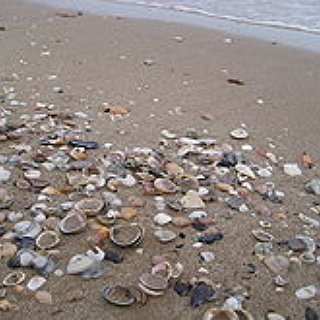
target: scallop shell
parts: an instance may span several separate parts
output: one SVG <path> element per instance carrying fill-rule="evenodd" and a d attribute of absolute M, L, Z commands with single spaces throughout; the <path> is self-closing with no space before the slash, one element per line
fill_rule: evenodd
<path fill-rule="evenodd" d="M 38 236 L 36 240 L 36 244 L 40 249 L 44 249 L 44 250 L 53 248 L 54 247 L 60 242 L 60 240 L 56 232 L 48 230 L 43 232 Z"/>
<path fill-rule="evenodd" d="M 115 244 L 121 247 L 127 247 L 137 245 L 142 241 L 144 234 L 144 230 L 142 227 L 137 224 L 133 223 L 129 224 L 122 224 L 114 226 L 110 229 L 110 240 Z"/>
<path fill-rule="evenodd" d="M 240 319 L 237 314 L 233 311 L 228 309 L 218 308 L 212 308 L 208 310 L 207 310 L 204 315 L 202 319 L 205 320 L 229 320 L 240 320 Z"/>
<path fill-rule="evenodd" d="M 136 300 L 131 291 L 130 288 L 124 286 L 118 285 L 115 285 L 111 286 L 107 286 L 102 289 L 102 295 L 105 300 L 112 304 L 120 306 L 128 306 L 133 304 Z"/>
<path fill-rule="evenodd" d="M 64 218 L 60 221 L 59 226 L 60 229 L 62 233 L 68 234 L 77 233 L 83 230 L 86 226 L 86 219 L 82 215 L 75 213 L 70 213 Z"/>
<path fill-rule="evenodd" d="M 171 180 L 163 178 L 159 178 L 154 181 L 154 187 L 159 191 L 162 193 L 173 193 L 177 192 L 178 188 Z"/>
<path fill-rule="evenodd" d="M 8 274 L 4 279 L 2 283 L 3 283 L 4 286 L 15 286 L 20 284 L 25 280 L 26 276 L 23 272 L 19 271 L 15 272 L 13 272 Z"/>
<path fill-rule="evenodd" d="M 104 206 L 104 202 L 102 199 L 94 198 L 88 198 L 80 201 L 75 204 L 74 208 L 84 214 L 89 217 L 91 216 L 95 216 L 102 210 Z"/>

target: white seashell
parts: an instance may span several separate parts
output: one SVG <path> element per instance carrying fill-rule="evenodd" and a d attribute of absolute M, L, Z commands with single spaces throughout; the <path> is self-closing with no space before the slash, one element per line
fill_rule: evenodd
<path fill-rule="evenodd" d="M 86 253 L 87 256 L 97 261 L 103 261 L 103 260 L 105 256 L 105 252 L 98 247 L 96 245 L 95 250 L 96 251 L 90 250 L 89 249 Z"/>
<path fill-rule="evenodd" d="M 296 297 L 301 300 L 307 300 L 312 298 L 316 296 L 317 292 L 317 289 L 315 285 L 308 285 L 310 286 L 303 287 L 299 289 L 298 288 L 295 292 Z"/>
<path fill-rule="evenodd" d="M 266 316 L 266 319 L 269 320 L 286 320 L 286 318 L 276 313 L 272 312 L 270 314 L 269 312 Z"/>
<path fill-rule="evenodd" d="M 154 232 L 155 237 L 159 240 L 159 241 L 164 243 L 172 241 L 177 237 L 176 233 L 170 230 L 159 229 Z"/>
<path fill-rule="evenodd" d="M 318 228 L 320 227 L 320 222 L 317 220 L 309 217 L 301 213 L 298 216 L 302 222 L 303 222 L 313 227 Z"/>
<path fill-rule="evenodd" d="M 172 221 L 172 217 L 169 215 L 165 213 L 158 213 L 154 218 L 154 222 L 158 224 L 159 225 L 164 225 L 170 223 Z"/>
<path fill-rule="evenodd" d="M 237 128 L 235 129 L 230 132 L 230 136 L 235 139 L 245 139 L 249 137 L 249 135 L 247 131 L 243 128 Z"/>
<path fill-rule="evenodd" d="M 54 247 L 59 244 L 60 240 L 56 232 L 48 230 L 43 232 L 37 237 L 36 241 L 36 245 L 41 249 L 50 249 Z"/>
<path fill-rule="evenodd" d="M 19 271 L 15 272 L 13 272 L 8 274 L 4 279 L 2 283 L 3 283 L 4 286 L 15 286 L 20 284 L 25 280 L 26 276 L 23 272 Z"/>
<path fill-rule="evenodd" d="M 285 174 L 286 174 L 292 177 L 298 176 L 302 174 L 302 172 L 298 165 L 299 164 L 293 163 L 286 163 L 288 164 L 284 164 L 283 169 Z"/>
<path fill-rule="evenodd" d="M 35 221 L 31 221 L 23 220 L 25 221 L 21 221 L 15 224 L 14 229 L 18 235 L 26 237 L 34 238 L 40 233 L 42 229 L 40 225 L 36 222 Z"/>
<path fill-rule="evenodd" d="M 254 179 L 256 178 L 255 174 L 251 169 L 249 166 L 242 164 L 237 164 L 235 167 L 236 171 L 242 175 L 243 175 L 252 179 Z"/>
<path fill-rule="evenodd" d="M 26 286 L 30 291 L 35 291 L 42 287 L 46 282 L 47 281 L 44 277 L 38 276 L 33 276 L 29 281 Z"/>
<path fill-rule="evenodd" d="M 208 263 L 212 262 L 215 258 L 215 257 L 214 253 L 213 253 L 209 251 L 202 251 L 204 252 L 200 252 L 200 256 L 203 260 L 204 261 Z"/>
<path fill-rule="evenodd" d="M 24 173 L 24 177 L 29 180 L 35 180 L 40 178 L 41 176 L 41 171 L 37 170 L 29 170 L 25 172 Z"/>
<path fill-rule="evenodd" d="M 230 297 L 224 302 L 223 307 L 223 308 L 234 311 L 242 309 L 242 305 L 240 301 L 234 297 Z"/>
<path fill-rule="evenodd" d="M 207 213 L 204 211 L 196 210 L 198 211 L 193 211 L 193 212 L 189 214 L 189 218 L 193 220 L 198 219 L 205 218 L 207 217 Z"/>
<path fill-rule="evenodd" d="M 137 181 L 136 180 L 133 176 L 128 174 L 125 178 L 117 178 L 117 181 L 123 185 L 127 187 L 134 187 L 132 186 L 136 185 Z"/>
<path fill-rule="evenodd" d="M 194 209 L 203 208 L 205 207 L 205 204 L 196 191 L 192 190 L 189 190 L 187 194 L 181 198 L 180 202 L 184 208 Z"/>
<path fill-rule="evenodd" d="M 178 136 L 176 134 L 166 129 L 165 129 L 161 131 L 161 135 L 167 139 L 174 139 Z"/>
<path fill-rule="evenodd" d="M 67 270 L 66 270 L 68 274 L 79 274 L 84 272 L 88 270 L 95 264 L 95 260 L 93 258 L 83 254 L 77 254 L 70 259 L 68 264 L 67 266 Z"/>
<path fill-rule="evenodd" d="M 11 172 L 7 170 L 3 167 L 0 167 L 0 182 L 6 182 L 10 179 L 11 175 Z"/>

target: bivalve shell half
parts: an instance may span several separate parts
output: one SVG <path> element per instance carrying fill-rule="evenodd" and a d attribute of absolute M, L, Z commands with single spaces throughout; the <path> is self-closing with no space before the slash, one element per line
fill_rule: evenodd
<path fill-rule="evenodd" d="M 19 271 L 15 272 L 13 272 L 8 274 L 4 279 L 2 283 L 3 283 L 4 286 L 15 286 L 20 284 L 23 283 L 26 277 L 26 276 L 23 272 Z"/>
<path fill-rule="evenodd" d="M 41 227 L 38 223 L 34 221 L 29 221 L 25 220 L 23 221 L 19 221 L 19 222 L 15 224 L 14 228 L 17 234 L 20 236 L 32 238 L 36 238 L 41 231 L 42 228 Z"/>
<path fill-rule="evenodd" d="M 237 128 L 235 129 L 230 132 L 230 136 L 235 139 L 245 139 L 249 137 L 249 135 L 247 131 L 243 128 Z"/>
<path fill-rule="evenodd" d="M 91 216 L 95 216 L 102 210 L 104 206 L 104 202 L 102 199 L 94 198 L 86 198 L 88 199 L 84 199 L 76 203 L 74 208 L 84 214 L 89 217 Z"/>
<path fill-rule="evenodd" d="M 77 233 L 81 231 L 86 227 L 87 223 L 85 217 L 79 214 L 75 213 L 70 213 L 64 218 L 60 221 L 59 226 L 60 229 L 62 233 L 69 234 Z"/>
<path fill-rule="evenodd" d="M 114 226 L 110 229 L 110 240 L 116 245 L 122 247 L 128 247 L 132 246 L 137 245 L 142 241 L 144 234 L 144 230 L 140 225 L 133 223 L 129 224 L 129 223 L 125 224 L 122 224 Z"/>
<path fill-rule="evenodd" d="M 145 287 L 152 290 L 156 291 L 165 290 L 168 286 L 168 279 L 165 277 L 157 273 L 144 273 L 143 275 L 139 277 L 139 282 Z"/>
<path fill-rule="evenodd" d="M 130 289 L 130 288 L 124 286 L 118 285 L 115 285 L 111 286 L 107 286 L 102 289 L 102 295 L 105 300 L 112 304 L 119 306 L 128 306 L 133 304 L 136 300 Z"/>
<path fill-rule="evenodd" d="M 154 232 L 155 237 L 160 241 L 160 242 L 165 243 L 172 241 L 175 239 L 176 239 L 177 235 L 176 233 L 170 230 L 163 229 L 159 229 Z"/>
<path fill-rule="evenodd" d="M 82 254 L 77 254 L 70 259 L 68 264 L 67 267 L 67 273 L 70 274 L 80 274 L 92 268 L 96 261 L 92 258 L 86 255 Z"/>
<path fill-rule="evenodd" d="M 258 241 L 265 242 L 272 242 L 274 240 L 274 236 L 272 234 L 268 233 L 263 230 L 259 229 L 254 229 L 256 230 L 252 230 L 252 234 Z"/>
<path fill-rule="evenodd" d="M 203 320 L 240 320 L 240 319 L 237 314 L 233 311 L 228 309 L 218 308 L 212 308 L 208 310 L 204 313 Z"/>
<path fill-rule="evenodd" d="M 37 237 L 36 242 L 37 247 L 44 250 L 53 248 L 54 247 L 59 244 L 60 240 L 60 239 L 57 233 L 53 231 L 48 230 L 43 232 Z"/>
<path fill-rule="evenodd" d="M 163 178 L 159 178 L 154 181 L 154 187 L 159 191 L 164 194 L 168 193 L 168 194 L 177 192 L 178 188 L 171 180 Z"/>

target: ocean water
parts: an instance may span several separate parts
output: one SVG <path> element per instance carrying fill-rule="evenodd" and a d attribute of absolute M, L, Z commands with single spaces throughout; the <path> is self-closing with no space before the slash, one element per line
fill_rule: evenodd
<path fill-rule="evenodd" d="M 181 11 L 197 13 L 203 15 L 230 20 L 263 25 L 300 30 L 308 32 L 320 33 L 320 0 L 154 0 L 115 0 L 118 2 L 133 3 L 153 7 L 158 7 Z"/>

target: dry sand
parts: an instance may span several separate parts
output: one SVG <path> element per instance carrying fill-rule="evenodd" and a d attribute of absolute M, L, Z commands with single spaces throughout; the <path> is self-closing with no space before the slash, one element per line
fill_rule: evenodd
<path fill-rule="evenodd" d="M 110 142 L 121 149 L 127 146 L 157 146 L 162 129 L 169 129 L 181 134 L 187 128 L 192 127 L 220 141 L 231 141 L 227 133 L 244 122 L 250 133 L 249 144 L 266 149 L 271 138 L 274 142 L 276 153 L 290 162 L 297 162 L 303 151 L 319 157 L 320 117 L 320 55 L 287 47 L 189 26 L 123 18 L 83 16 L 75 18 L 62 18 L 55 15 L 56 10 L 7 0 L 0 0 L 0 24 L 7 30 L 0 32 L 0 87 L 13 85 L 18 93 L 19 100 L 52 102 L 62 111 L 84 111 L 92 116 L 92 131 L 86 136 L 101 143 Z M 188 238 L 183 250 L 175 250 L 174 244 L 160 245 L 148 232 L 143 244 L 146 253 L 141 256 L 130 250 L 125 253 L 126 262 L 118 266 L 108 266 L 105 274 L 97 280 L 88 281 L 69 276 L 61 279 L 51 276 L 46 287 L 53 295 L 53 306 L 44 306 L 37 303 L 31 295 L 16 295 L 10 291 L 9 298 L 16 299 L 19 310 L 0 314 L 0 319 L 169 319 L 199 319 L 211 303 L 194 310 L 190 308 L 188 298 L 179 297 L 170 288 L 164 297 L 151 299 L 142 307 L 117 308 L 101 300 L 100 291 L 104 284 L 118 280 L 134 284 L 138 276 L 149 268 L 152 255 L 167 252 L 177 255 L 186 268 L 184 278 L 190 279 L 202 265 Z M 243 304 L 257 319 L 261 319 L 270 309 L 296 320 L 303 319 L 304 309 L 307 305 L 320 310 L 319 300 L 303 302 L 296 299 L 294 292 L 299 287 L 313 283 L 319 285 L 319 266 L 313 265 L 294 269 L 290 274 L 290 283 L 282 293 L 276 293 L 272 274 L 252 254 L 254 243 L 249 231 L 257 226 L 257 220 L 247 215 L 233 214 L 221 204 L 209 208 L 216 215 L 219 226 L 225 234 L 225 239 L 209 248 L 216 254 L 216 260 L 208 268 L 212 280 L 226 288 L 239 284 L 248 288 L 251 297 Z M 288 229 L 276 224 L 271 231 L 279 238 L 286 238 L 302 231 L 302 225 L 294 213 L 308 210 L 312 197 L 297 198 L 297 194 L 303 190 L 303 182 L 315 174 L 307 172 L 298 180 L 281 176 L 280 186 L 288 194 L 283 206 L 274 205 L 273 210 L 288 210 Z M 106 114 L 99 114 L 103 102 L 122 104 L 132 109 L 130 117 L 113 123 Z M 59 249 L 68 256 L 86 249 L 85 236 L 79 235 L 63 241 Z M 73 303 L 66 301 L 69 291 L 79 287 L 85 297 Z M 243 278 L 246 263 L 255 263 L 258 272 L 249 279 Z M 28 107 L 22 107 L 15 111 L 15 116 L 35 111 L 34 102 Z M 147 225 L 154 213 L 153 207 L 149 204 L 143 211 Z M 243 79 L 245 86 L 229 85 L 226 80 L 231 77 Z M 0 260 L 0 279 L 10 272 L 4 262 Z M 11 84 L 6 78 L 14 72 L 21 78 Z M 53 86 L 62 86 L 66 92 L 60 95 L 53 92 Z M 155 65 L 148 67 L 142 63 L 147 59 L 155 60 Z M 9 152 L 4 142 L 0 147 L 1 153 Z M 179 35 L 186 39 L 180 43 L 172 39 Z M 48 80 L 48 75 L 57 75 L 57 80 Z M 259 98 L 264 100 L 263 106 L 256 103 Z M 210 115 L 210 120 L 201 119 L 203 115 Z M 226 43 L 225 38 L 232 38 L 232 43 Z M 29 140 L 26 136 L 25 143 L 37 143 Z M 51 55 L 40 55 L 48 50 Z"/>

